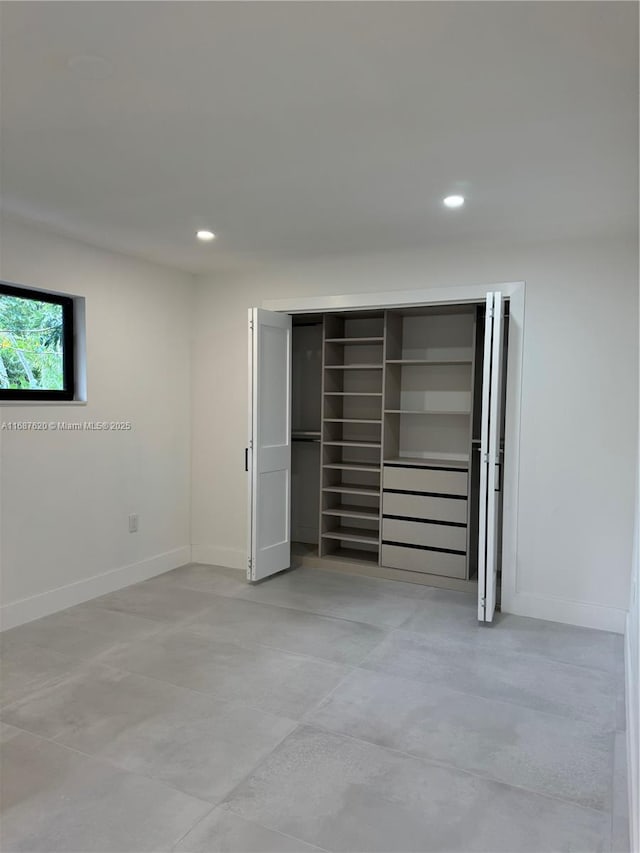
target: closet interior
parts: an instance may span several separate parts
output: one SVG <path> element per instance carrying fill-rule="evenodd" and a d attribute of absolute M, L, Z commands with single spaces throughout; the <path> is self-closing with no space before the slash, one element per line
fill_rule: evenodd
<path fill-rule="evenodd" d="M 477 564 L 484 318 L 485 304 L 476 304 L 292 316 L 292 436 L 291 533 L 294 564 L 334 568 L 460 589 L 476 586 Z"/>

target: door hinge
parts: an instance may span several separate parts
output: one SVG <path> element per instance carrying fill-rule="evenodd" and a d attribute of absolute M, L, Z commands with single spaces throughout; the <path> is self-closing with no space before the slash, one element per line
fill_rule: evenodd
<path fill-rule="evenodd" d="M 489 461 L 489 453 L 485 452 L 484 454 L 483 452 L 483 463 L 488 463 Z"/>
<path fill-rule="evenodd" d="M 492 319 L 493 319 L 494 315 L 494 309 L 492 308 L 490 308 L 487 313 L 488 317 Z"/>

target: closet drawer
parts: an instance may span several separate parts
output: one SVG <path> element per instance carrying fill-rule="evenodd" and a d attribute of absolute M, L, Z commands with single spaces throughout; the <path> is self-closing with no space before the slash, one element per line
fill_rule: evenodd
<path fill-rule="evenodd" d="M 467 574 L 466 563 L 466 556 L 408 547 L 386 545 L 382 545 L 381 552 L 381 566 L 419 572 L 461 579 L 466 579 Z"/>
<path fill-rule="evenodd" d="M 441 494 L 447 494 L 463 496 L 467 496 L 467 484 L 468 476 L 467 471 L 450 470 L 435 468 L 413 468 L 401 466 L 384 466 L 384 475 L 383 488 Z"/>
<path fill-rule="evenodd" d="M 463 523 L 467 523 L 467 500 L 388 492 L 383 494 L 383 515 L 395 515 L 421 519 Z"/>
<path fill-rule="evenodd" d="M 419 521 L 405 521 L 393 519 L 383 518 L 382 541 L 389 540 L 395 542 L 461 551 L 466 553 L 467 541 L 467 531 L 466 527 L 451 526 L 446 524 L 431 524 Z"/>

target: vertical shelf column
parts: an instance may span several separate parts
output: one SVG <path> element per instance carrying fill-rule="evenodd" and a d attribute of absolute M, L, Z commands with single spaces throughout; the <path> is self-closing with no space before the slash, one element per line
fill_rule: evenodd
<path fill-rule="evenodd" d="M 321 456 L 321 494 L 319 556 L 332 555 L 377 563 L 380 539 L 380 501 L 381 479 L 384 316 L 382 312 L 326 314 L 323 333 Z"/>
<path fill-rule="evenodd" d="M 461 306 L 444 310 L 388 311 L 385 326 L 385 351 L 383 484 L 380 553 L 383 566 L 467 581 L 469 577 L 469 534 L 470 522 L 469 473 L 472 438 L 475 344 L 475 309 Z"/>

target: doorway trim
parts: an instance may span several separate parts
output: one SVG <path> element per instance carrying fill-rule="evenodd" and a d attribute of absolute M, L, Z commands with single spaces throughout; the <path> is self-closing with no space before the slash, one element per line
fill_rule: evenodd
<path fill-rule="evenodd" d="M 521 411 L 521 399 L 525 306 L 525 281 L 479 284 L 438 288 L 332 295 L 301 298 L 286 298 L 263 300 L 261 308 L 292 314 L 323 313 L 335 311 L 369 310 L 484 302 L 487 291 L 497 291 L 509 300 L 509 350 L 507 366 L 507 388 L 505 418 L 505 447 L 509 449 L 505 455 L 503 513 L 501 607 L 503 612 L 517 612 L 516 599 L 518 588 L 517 564 Z"/>

